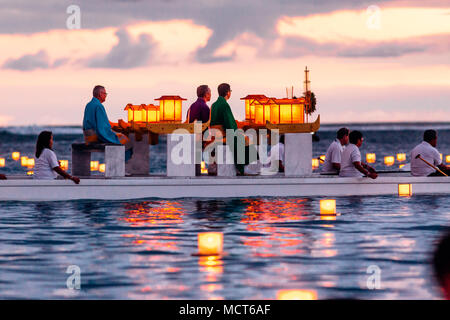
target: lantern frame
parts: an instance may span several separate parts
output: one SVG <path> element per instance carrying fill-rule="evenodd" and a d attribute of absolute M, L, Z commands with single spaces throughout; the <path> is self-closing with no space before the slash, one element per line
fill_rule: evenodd
<path fill-rule="evenodd" d="M 250 94 L 252 95 L 247 95 L 247 96 L 240 99 L 245 101 L 245 120 L 254 121 L 255 119 L 255 107 L 251 104 L 257 99 L 265 99 L 269 98 L 262 94 Z"/>
<path fill-rule="evenodd" d="M 159 101 L 160 115 L 160 122 L 173 122 L 177 123 L 182 121 L 182 102 L 188 100 L 178 96 L 174 96 L 166 95 L 154 100 Z M 170 102 L 173 102 L 173 106 L 170 106 Z M 172 108 L 171 112 L 169 112 L 168 108 Z"/>

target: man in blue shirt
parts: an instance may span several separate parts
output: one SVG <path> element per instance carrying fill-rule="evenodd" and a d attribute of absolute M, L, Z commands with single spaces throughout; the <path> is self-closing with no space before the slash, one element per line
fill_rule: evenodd
<path fill-rule="evenodd" d="M 189 123 L 196 121 L 200 121 L 203 123 L 209 122 L 210 113 L 210 109 L 206 103 L 210 101 L 211 97 L 211 92 L 210 88 L 206 85 L 202 85 L 197 88 L 197 94 L 198 98 L 197 101 L 192 104 L 188 110 L 187 115 L 187 119 Z"/>
<path fill-rule="evenodd" d="M 107 93 L 103 86 L 98 85 L 93 88 L 93 99 L 86 105 L 84 113 L 83 124 L 83 131 L 86 143 L 94 143 L 99 142 L 104 143 L 125 144 L 130 140 L 125 135 L 113 132 L 104 107 L 102 103 L 106 100 Z M 126 160 L 130 159 L 132 152 L 130 148 L 125 155 Z"/>

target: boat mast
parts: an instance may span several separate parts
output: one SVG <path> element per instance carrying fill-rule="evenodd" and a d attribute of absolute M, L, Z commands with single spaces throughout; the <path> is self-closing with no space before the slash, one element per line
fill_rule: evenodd
<path fill-rule="evenodd" d="M 304 87 L 305 105 L 305 112 L 307 119 L 306 123 L 307 121 L 308 123 L 308 115 L 307 110 L 309 110 L 310 104 L 311 103 L 310 98 L 310 88 L 309 71 L 307 68 L 307 66 L 305 66 L 305 76 Z"/>

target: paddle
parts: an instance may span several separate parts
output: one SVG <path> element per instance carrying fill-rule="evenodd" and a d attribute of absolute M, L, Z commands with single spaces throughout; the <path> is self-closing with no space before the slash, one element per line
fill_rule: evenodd
<path fill-rule="evenodd" d="M 429 166 L 431 167 L 442 174 L 443 175 L 448 177 L 448 175 L 446 174 L 438 168 L 431 164 L 429 162 L 422 158 L 420 154 L 418 154 L 415 158 L 417 159 L 418 158 L 422 160 L 424 162 Z"/>

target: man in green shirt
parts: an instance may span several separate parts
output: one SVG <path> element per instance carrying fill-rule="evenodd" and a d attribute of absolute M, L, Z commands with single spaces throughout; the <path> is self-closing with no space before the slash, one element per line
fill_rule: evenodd
<path fill-rule="evenodd" d="M 222 83 L 218 87 L 219 96 L 216 102 L 213 103 L 211 107 L 211 120 L 210 124 L 211 128 L 220 130 L 225 137 L 227 130 L 233 130 L 234 144 L 233 152 L 234 156 L 234 162 L 239 175 L 244 175 L 244 166 L 250 163 L 250 153 L 257 156 L 257 151 L 253 146 L 248 146 L 248 137 L 246 137 L 241 133 L 235 131 L 238 130 L 235 118 L 227 101 L 231 95 L 231 91 L 230 85 L 226 83 Z M 250 147 L 254 148 L 254 149 L 250 151 Z M 241 150 L 246 152 L 238 152 Z M 245 149 L 244 147 L 245 142 Z"/>

